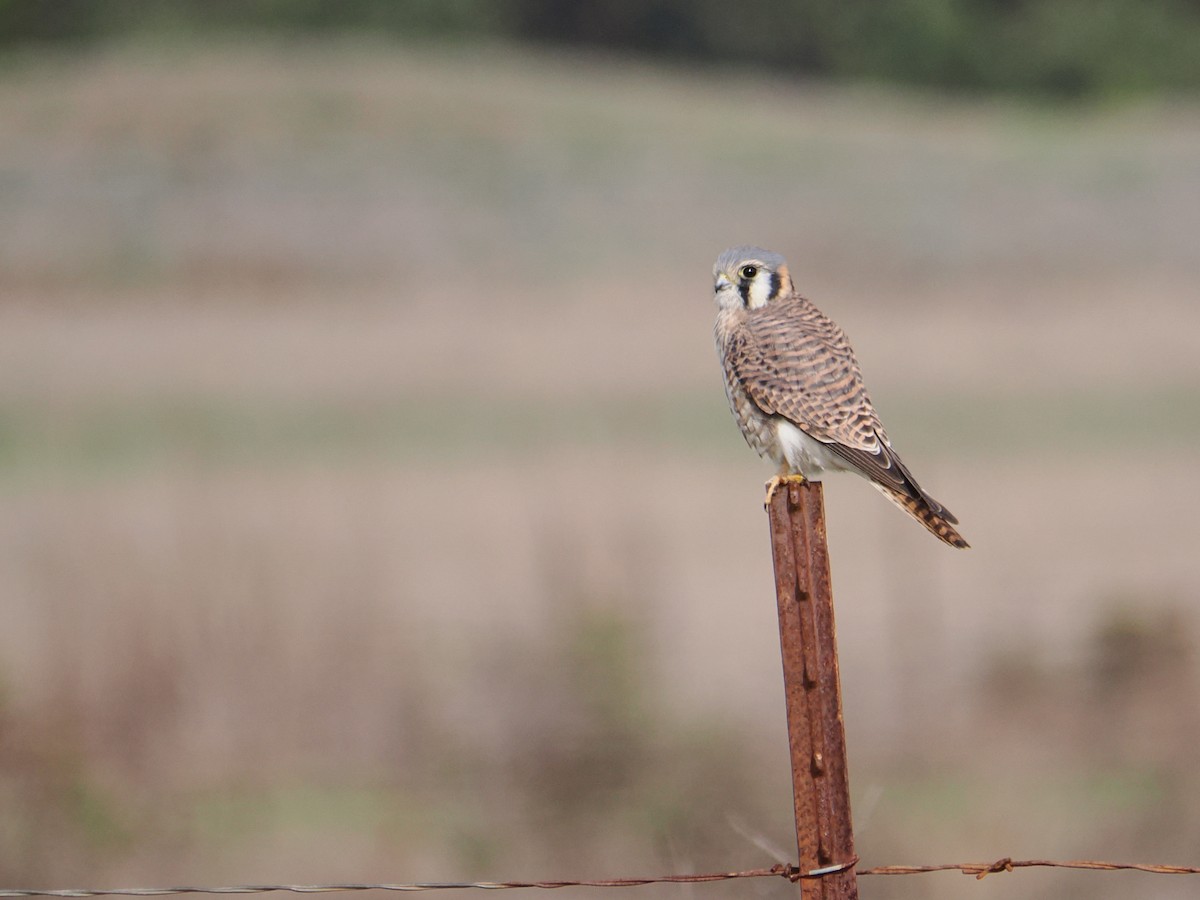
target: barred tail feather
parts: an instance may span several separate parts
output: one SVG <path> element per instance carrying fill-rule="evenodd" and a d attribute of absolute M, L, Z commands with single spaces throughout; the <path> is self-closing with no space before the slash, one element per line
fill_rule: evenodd
<path fill-rule="evenodd" d="M 874 486 L 898 506 L 918 521 L 933 534 L 945 543 L 958 548 L 966 549 L 971 547 L 952 525 L 958 522 L 951 514 L 935 502 L 932 504 L 922 496 L 912 496 L 873 481 Z"/>

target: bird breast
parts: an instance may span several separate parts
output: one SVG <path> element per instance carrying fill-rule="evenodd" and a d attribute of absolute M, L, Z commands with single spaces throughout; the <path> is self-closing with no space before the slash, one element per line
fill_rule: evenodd
<path fill-rule="evenodd" d="M 784 458 L 776 437 L 776 431 L 770 417 L 753 402 L 733 373 L 728 362 L 728 352 L 731 336 L 745 318 L 745 311 L 740 309 L 722 309 L 718 314 L 714 329 L 714 335 L 718 357 L 721 363 L 727 398 L 734 417 L 746 441 L 759 455 L 781 463 Z"/>

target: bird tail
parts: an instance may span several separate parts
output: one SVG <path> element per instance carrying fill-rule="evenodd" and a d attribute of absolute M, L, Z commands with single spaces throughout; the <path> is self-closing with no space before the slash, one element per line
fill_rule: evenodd
<path fill-rule="evenodd" d="M 914 496 L 881 484 L 873 482 L 878 489 L 898 506 L 918 521 L 933 534 L 945 543 L 958 548 L 966 549 L 971 546 L 965 540 L 952 526 L 958 522 L 952 514 L 935 501 L 919 492 Z"/>

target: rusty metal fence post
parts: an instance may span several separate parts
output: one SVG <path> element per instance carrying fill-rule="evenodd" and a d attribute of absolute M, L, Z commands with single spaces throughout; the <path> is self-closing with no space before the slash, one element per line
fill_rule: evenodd
<path fill-rule="evenodd" d="M 831 870 L 827 875 L 801 880 L 801 896 L 821 900 L 849 900 L 858 896 L 838 663 L 821 482 L 788 483 L 775 492 L 768 507 L 778 607 L 792 771 L 800 874 Z"/>

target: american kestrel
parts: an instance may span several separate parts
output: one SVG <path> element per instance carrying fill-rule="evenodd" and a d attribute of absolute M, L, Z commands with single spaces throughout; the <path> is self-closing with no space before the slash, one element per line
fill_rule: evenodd
<path fill-rule="evenodd" d="M 958 520 L 921 488 L 893 449 L 865 389 L 859 365 L 843 330 L 796 291 L 783 256 L 755 247 L 736 247 L 722 252 L 713 268 L 715 297 L 718 310 L 714 332 L 730 406 L 747 443 L 761 455 L 779 464 L 779 474 L 768 483 L 768 497 L 784 480 L 801 478 L 819 481 L 824 471 L 852 471 L 862 476 L 944 542 L 963 549 L 969 546 L 953 527 Z"/>

